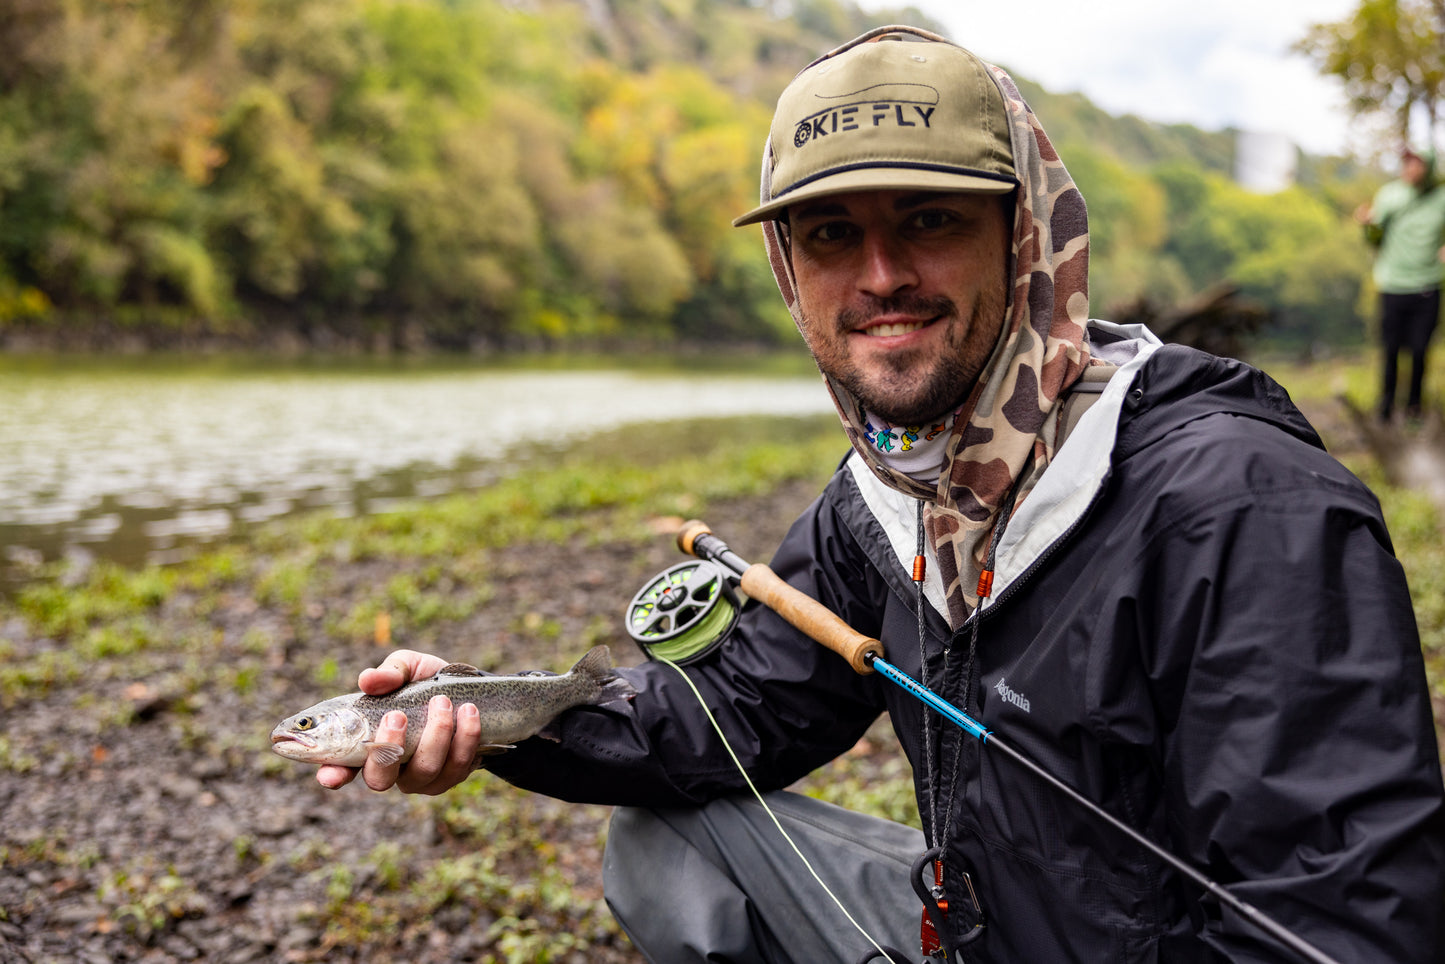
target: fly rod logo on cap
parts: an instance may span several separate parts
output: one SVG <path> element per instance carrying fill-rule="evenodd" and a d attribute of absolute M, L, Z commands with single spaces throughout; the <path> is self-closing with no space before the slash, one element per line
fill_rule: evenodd
<path fill-rule="evenodd" d="M 888 125 L 900 128 L 918 127 L 929 128 L 939 100 L 938 90 L 928 85 L 905 83 L 874 85 L 861 90 L 832 95 L 814 94 L 819 101 L 836 101 L 797 122 L 793 140 L 794 146 L 801 149 L 810 141 L 830 135 L 860 130 L 866 126 L 877 127 Z"/>

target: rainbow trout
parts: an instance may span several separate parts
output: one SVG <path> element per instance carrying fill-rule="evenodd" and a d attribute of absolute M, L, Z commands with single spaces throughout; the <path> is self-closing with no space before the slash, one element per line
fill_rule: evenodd
<path fill-rule="evenodd" d="M 280 722 L 271 733 L 272 750 L 283 757 L 307 763 L 361 766 L 370 756 L 385 764 L 408 760 L 417 748 L 431 697 L 443 693 L 456 705 L 471 702 L 479 709 L 481 728 L 480 756 L 510 749 L 517 742 L 534 735 L 557 739 L 545 729 L 563 711 L 581 705 L 598 705 L 629 699 L 636 694 L 630 683 L 615 674 L 607 645 L 592 648 L 566 674 L 528 673 L 507 676 L 487 674 L 468 664 L 450 663 L 430 678 L 414 681 L 389 694 L 374 697 L 357 692 L 324 700 Z M 408 719 L 404 747 L 373 741 L 372 736 L 386 712 L 404 710 Z"/>

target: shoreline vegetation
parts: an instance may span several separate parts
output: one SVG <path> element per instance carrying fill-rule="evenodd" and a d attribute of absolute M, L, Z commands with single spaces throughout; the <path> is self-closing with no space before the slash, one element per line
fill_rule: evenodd
<path fill-rule="evenodd" d="M 267 4 L 27 0 L 0 23 L 0 351 L 49 344 L 132 351 L 148 345 L 309 345 L 319 350 L 386 351 L 681 342 L 789 344 L 793 335 L 754 229 L 737 231 L 730 220 L 756 201 L 758 156 L 777 96 L 801 65 L 864 30 L 899 20 L 942 31 L 912 7 L 864 10 L 851 0 L 814 0 L 804 5 L 746 0 L 587 2 L 583 0 L 312 0 Z M 1014 76 L 1090 205 L 1092 297 L 1100 316 L 1117 317 L 1131 305 L 1186 305 L 1227 280 L 1269 313 L 1266 336 L 1299 346 L 1352 343 L 1371 302 L 1370 251 L 1350 213 L 1387 178 L 1373 161 L 1297 153 L 1290 186 L 1256 191 L 1238 181 L 1241 133 L 1111 115 L 1077 93 L 1053 92 Z"/>
<path fill-rule="evenodd" d="M 82 572 L 49 565 L 0 607 L 0 809 L 0 963 L 88 960 L 591 962 L 641 964 L 601 900 L 600 860 L 608 809 L 522 794 L 483 772 L 438 799 L 318 788 L 309 769 L 270 754 L 265 735 L 279 719 L 319 698 L 355 689 L 355 674 L 397 646 L 433 651 L 496 671 L 563 670 L 592 645 L 605 642 L 623 664 L 642 659 L 621 626 L 628 599 L 656 573 L 683 560 L 665 530 L 684 517 L 703 517 L 747 559 L 765 560 L 847 451 L 837 424 L 812 419 L 796 436 L 700 439 L 697 449 L 640 460 L 594 447 L 479 491 L 408 503 L 374 516 L 340 519 L 319 514 L 277 521 L 174 566 L 128 569 L 101 562 Z M 1440 511 L 1424 495 L 1391 486 L 1340 413 L 1336 394 L 1367 395 L 1368 370 L 1360 365 L 1276 371 L 1342 460 L 1377 491 L 1410 583 L 1438 714 L 1445 689 L 1445 559 Z M 885 720 L 849 754 L 806 779 L 797 789 L 849 806 L 917 824 L 908 767 Z"/>
<path fill-rule="evenodd" d="M 634 356 L 650 353 L 684 355 L 722 352 L 742 356 L 787 355 L 795 346 L 795 335 L 781 330 L 769 336 L 722 334 L 718 339 L 653 332 L 625 333 L 620 329 L 605 333 L 559 337 L 537 330 L 497 331 L 455 330 L 392 317 L 349 318 L 328 317 L 325 321 L 288 320 L 263 323 L 239 319 L 224 320 L 188 319 L 171 323 L 86 316 L 0 321 L 0 356 L 75 358 L 111 355 L 128 357 L 250 355 L 280 358 L 378 359 L 405 358 L 503 359 L 544 356 Z"/>

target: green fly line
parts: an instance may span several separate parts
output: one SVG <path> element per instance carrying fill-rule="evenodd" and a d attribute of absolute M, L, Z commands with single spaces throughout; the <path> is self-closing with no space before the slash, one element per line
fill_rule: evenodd
<path fill-rule="evenodd" d="M 649 641 L 645 644 L 649 653 L 661 660 L 668 661 L 683 660 L 698 654 L 700 650 L 720 638 L 732 622 L 735 612 L 725 601 L 720 601 L 682 635 L 669 639 Z"/>

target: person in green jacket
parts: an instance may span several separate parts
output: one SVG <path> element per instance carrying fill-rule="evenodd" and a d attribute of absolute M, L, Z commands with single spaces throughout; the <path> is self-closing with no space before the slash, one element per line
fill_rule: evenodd
<path fill-rule="evenodd" d="M 1405 412 L 1408 418 L 1417 419 L 1422 415 L 1424 378 L 1428 346 L 1439 321 L 1442 281 L 1445 277 L 1445 187 L 1436 176 L 1434 150 L 1418 153 L 1408 147 L 1401 153 L 1401 176 L 1380 188 L 1371 204 L 1360 207 L 1355 216 L 1365 226 L 1367 239 L 1379 246 L 1372 276 L 1380 293 L 1383 360 L 1381 395 L 1378 411 L 1381 421 L 1390 421 L 1395 403 L 1399 352 L 1409 350 L 1411 357 L 1411 375 Z"/>

